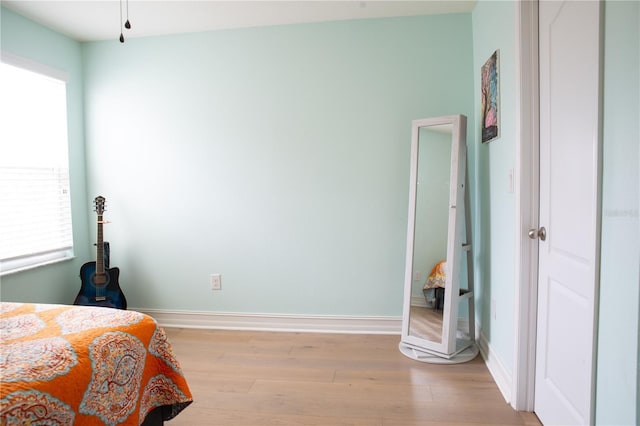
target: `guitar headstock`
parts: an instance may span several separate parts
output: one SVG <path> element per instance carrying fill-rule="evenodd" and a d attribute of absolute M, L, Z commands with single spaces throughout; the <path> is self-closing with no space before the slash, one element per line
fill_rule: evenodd
<path fill-rule="evenodd" d="M 106 199 L 102 196 L 97 196 L 94 201 L 94 210 L 98 215 L 102 215 L 105 210 Z"/>

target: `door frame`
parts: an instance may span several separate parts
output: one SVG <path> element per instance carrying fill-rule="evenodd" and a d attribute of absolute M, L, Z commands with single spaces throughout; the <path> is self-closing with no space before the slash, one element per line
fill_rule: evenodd
<path fill-rule="evenodd" d="M 539 195 L 539 99 L 538 12 L 538 1 L 533 1 L 514 1 L 515 16 L 516 96 L 516 133 L 518 142 L 515 149 L 516 163 L 516 222 L 518 231 L 516 236 L 515 293 L 515 310 L 514 361 L 513 365 L 510 403 L 513 408 L 520 411 L 534 411 L 537 318 L 538 240 L 528 239 L 528 230 L 532 228 L 538 229 Z"/>

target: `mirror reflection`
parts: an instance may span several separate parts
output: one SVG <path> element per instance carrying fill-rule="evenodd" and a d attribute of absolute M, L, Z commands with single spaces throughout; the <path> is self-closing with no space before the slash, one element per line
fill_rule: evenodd
<path fill-rule="evenodd" d="M 444 300 L 446 277 L 446 259 L 447 249 L 451 164 L 452 124 L 419 128 L 414 239 L 413 246 L 411 298 L 409 317 L 409 335 L 428 340 L 440 344 L 443 338 L 443 321 L 445 305 Z"/>

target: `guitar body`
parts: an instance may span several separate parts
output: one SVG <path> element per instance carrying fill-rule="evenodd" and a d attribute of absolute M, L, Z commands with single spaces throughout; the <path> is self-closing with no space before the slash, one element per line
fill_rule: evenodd
<path fill-rule="evenodd" d="M 91 261 L 83 264 L 80 271 L 81 283 L 81 288 L 74 302 L 75 305 L 97 306 L 121 309 L 126 309 L 127 305 L 126 298 L 119 285 L 118 280 L 120 271 L 117 267 L 105 269 L 104 275 L 96 274 L 96 262 Z M 103 281 L 105 283 L 96 284 Z"/>

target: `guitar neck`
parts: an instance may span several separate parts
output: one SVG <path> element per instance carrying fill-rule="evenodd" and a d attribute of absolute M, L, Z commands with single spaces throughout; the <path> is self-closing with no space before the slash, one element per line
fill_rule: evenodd
<path fill-rule="evenodd" d="M 97 221 L 97 239 L 96 270 L 96 274 L 104 274 L 104 255 L 103 232 L 103 216 L 99 213 Z"/>

